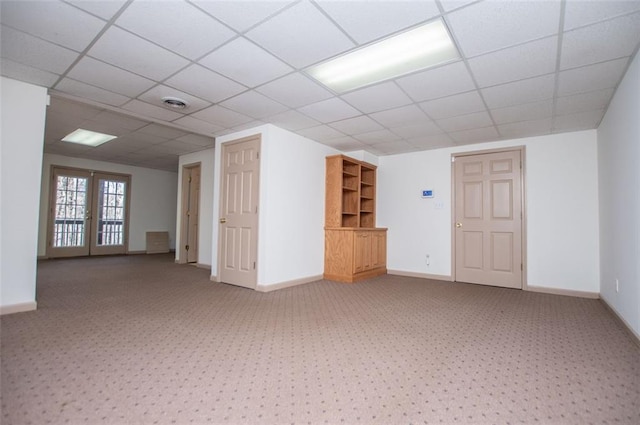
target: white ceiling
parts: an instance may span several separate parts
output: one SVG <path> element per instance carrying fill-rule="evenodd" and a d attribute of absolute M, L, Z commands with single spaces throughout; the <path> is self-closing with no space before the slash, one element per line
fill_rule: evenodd
<path fill-rule="evenodd" d="M 377 156 L 504 139 L 596 128 L 640 43 L 640 0 L 623 1 L 563 0 L 498 1 L 438 0 L 393 0 L 367 1 L 305 0 L 287 1 L 217 0 L 163 1 L 87 0 L 1 1 L 1 75 L 50 88 L 53 99 L 46 119 L 45 152 L 176 171 L 178 155 L 212 147 L 215 137 L 268 122 L 344 151 L 366 150 Z M 338 96 L 303 73 L 310 65 L 442 16 L 463 56 L 457 61 Z M 95 149 L 61 143 L 60 138 L 79 127 L 115 134 L 120 137 Z M 191 106 L 181 111 L 163 106 L 162 96 L 176 96 L 188 101 Z"/>

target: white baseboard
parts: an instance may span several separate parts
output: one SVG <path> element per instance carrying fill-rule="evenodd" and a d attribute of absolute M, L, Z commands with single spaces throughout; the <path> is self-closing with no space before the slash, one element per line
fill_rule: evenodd
<path fill-rule="evenodd" d="M 558 295 L 570 296 L 583 298 L 594 299 L 599 299 L 601 295 L 597 292 L 593 292 L 572 290 L 555 288 L 544 287 L 528 285 L 523 289 L 527 291 L 543 293 Z"/>
<path fill-rule="evenodd" d="M 217 282 L 221 282 L 218 279 L 218 277 L 214 275 L 210 275 L 210 281 Z"/>
<path fill-rule="evenodd" d="M 44 255 L 42 256 L 38 255 L 37 258 L 37 260 L 47 260 L 48 258 L 48 256 Z"/>
<path fill-rule="evenodd" d="M 256 291 L 263 292 L 268 292 L 300 285 L 317 281 L 323 279 L 323 275 L 319 275 L 315 276 L 311 276 L 304 278 L 296 279 L 275 284 L 269 285 L 257 285 Z"/>
<path fill-rule="evenodd" d="M 194 265 L 198 268 L 204 269 L 211 270 L 211 265 L 209 265 L 201 263 L 195 263 Z"/>
<path fill-rule="evenodd" d="M 435 280 L 445 281 L 449 281 L 449 282 L 453 281 L 452 276 L 446 275 L 440 275 L 423 273 L 395 270 L 388 269 L 387 272 L 388 274 L 401 276 L 421 278 Z"/>
<path fill-rule="evenodd" d="M 23 312 L 32 311 L 37 309 L 37 301 L 28 302 L 4 306 L 0 306 L 0 315 L 12 314 L 17 313 Z"/>

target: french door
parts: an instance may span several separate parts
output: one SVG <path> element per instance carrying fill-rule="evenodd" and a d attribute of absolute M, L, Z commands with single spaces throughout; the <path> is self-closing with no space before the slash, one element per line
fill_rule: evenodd
<path fill-rule="evenodd" d="M 127 252 L 128 232 L 128 213 L 130 186 L 130 176 L 58 167 L 52 167 L 47 256 L 51 258 L 94 255 L 123 254 Z"/>

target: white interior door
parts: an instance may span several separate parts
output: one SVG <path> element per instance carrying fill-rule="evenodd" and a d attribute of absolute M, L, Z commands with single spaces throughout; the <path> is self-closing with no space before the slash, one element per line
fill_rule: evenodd
<path fill-rule="evenodd" d="M 257 245 L 259 182 L 259 160 L 260 138 L 258 136 L 236 142 L 230 142 L 222 145 L 222 165 L 221 169 L 222 177 L 220 223 L 219 233 L 220 237 L 220 252 L 219 277 L 222 282 L 255 289 L 257 282 Z"/>
<path fill-rule="evenodd" d="M 199 217 L 200 189 L 201 166 L 197 165 L 183 166 L 182 181 L 181 234 L 180 237 L 180 263 L 193 263 L 198 262 L 198 239 Z"/>
<path fill-rule="evenodd" d="M 455 189 L 455 281 L 514 288 L 522 288 L 523 274 L 522 251 L 522 186 L 521 151 L 512 151 L 455 157 L 454 167 Z"/>

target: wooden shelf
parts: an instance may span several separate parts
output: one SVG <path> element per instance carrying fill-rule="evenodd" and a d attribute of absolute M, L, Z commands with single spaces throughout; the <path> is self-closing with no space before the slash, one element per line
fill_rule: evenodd
<path fill-rule="evenodd" d="M 351 282 L 386 273 L 386 229 L 376 228 L 375 204 L 376 188 L 376 166 L 341 155 L 326 157 L 325 248 L 325 278 L 345 282 Z"/>

